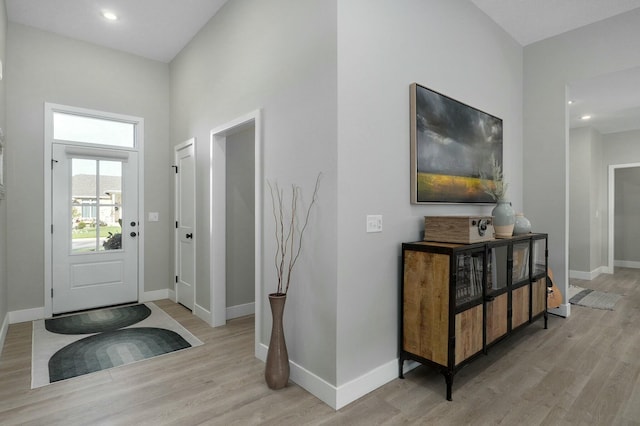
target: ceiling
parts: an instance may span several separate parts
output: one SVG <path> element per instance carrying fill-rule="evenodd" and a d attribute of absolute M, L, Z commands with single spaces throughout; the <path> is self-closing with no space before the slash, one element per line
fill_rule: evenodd
<path fill-rule="evenodd" d="M 175 56 L 228 0 L 6 0 L 7 15 L 9 20 L 69 37 L 164 62 L 170 62 Z M 117 14 L 120 19 L 111 22 L 101 16 L 101 10 L 108 10 Z"/>
<path fill-rule="evenodd" d="M 168 63 L 219 10 L 228 0 L 6 0 L 8 20 L 55 33 L 148 58 Z M 640 0 L 469 0 L 482 10 L 520 44 L 524 46 L 640 7 Z M 637 69 L 570 85 L 571 96 L 576 102 L 570 107 L 572 127 L 591 126 L 604 133 L 640 127 L 640 91 L 628 89 L 640 85 L 640 69 Z M 101 10 L 111 10 L 120 18 L 112 23 L 101 16 Z M 588 122 L 579 120 L 579 116 L 588 113 L 594 117 Z"/>
<path fill-rule="evenodd" d="M 640 0 L 470 0 L 515 39 L 520 44 L 524 46 L 640 7 Z M 584 127 L 593 127 L 602 134 L 640 129 L 640 91 L 634 89 L 640 86 L 640 68 L 637 68 L 569 84 L 569 95 L 573 103 L 569 107 L 569 120 L 571 128 Z M 580 119 L 585 115 L 591 115 L 589 120 Z"/>
<path fill-rule="evenodd" d="M 600 76 L 587 80 L 577 82 L 569 84 L 569 95 L 572 103 L 569 107 L 569 116 L 570 128 L 591 127 L 603 134 L 640 129 L 640 93 L 637 89 L 640 85 L 640 67 L 630 69 Z M 580 118 L 585 115 L 590 115 L 591 119 L 585 120 Z"/>
<path fill-rule="evenodd" d="M 523 46 L 614 16 L 640 7 L 640 0 L 471 0 L 476 6 L 482 10 L 518 42 Z"/>

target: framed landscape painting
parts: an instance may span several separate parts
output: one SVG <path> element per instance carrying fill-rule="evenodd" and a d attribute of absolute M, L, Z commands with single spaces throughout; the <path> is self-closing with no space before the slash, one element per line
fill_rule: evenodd
<path fill-rule="evenodd" d="M 411 200 L 412 204 L 431 203 L 493 203 L 493 198 L 484 192 L 481 183 L 481 176 L 492 180 L 492 156 L 502 168 L 503 138 L 503 124 L 501 119 L 460 102 L 413 82 L 410 89 L 411 145 Z"/>

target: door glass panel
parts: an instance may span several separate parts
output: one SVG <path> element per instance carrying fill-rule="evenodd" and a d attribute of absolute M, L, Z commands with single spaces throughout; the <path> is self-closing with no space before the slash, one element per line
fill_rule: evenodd
<path fill-rule="evenodd" d="M 71 158 L 72 167 L 71 218 L 72 224 L 71 239 L 72 237 L 71 252 L 77 254 L 122 249 L 121 235 L 122 217 L 122 163 L 114 161 Z"/>
<path fill-rule="evenodd" d="M 60 140 L 126 147 L 135 148 L 135 124 L 131 123 L 104 119 L 65 113 L 53 112 L 53 135 L 55 140 Z"/>
<path fill-rule="evenodd" d="M 99 184 L 102 196 L 99 199 L 101 217 L 102 235 L 100 250 L 116 250 L 122 248 L 122 181 L 122 163 L 117 161 L 112 161 L 100 160 L 100 167 Z"/>

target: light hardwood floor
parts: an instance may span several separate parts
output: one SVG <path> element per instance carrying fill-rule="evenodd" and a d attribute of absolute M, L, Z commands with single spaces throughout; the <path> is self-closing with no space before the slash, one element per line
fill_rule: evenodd
<path fill-rule="evenodd" d="M 166 300 L 155 302 L 206 344 L 194 349 L 30 390 L 31 323 L 10 325 L 0 362 L 0 424 L 129 425 L 199 424 L 240 425 L 266 424 L 281 425 L 394 425 L 398 424 L 431 425 L 495 424 L 508 425 L 640 425 L 640 270 L 617 269 L 614 276 L 604 275 L 593 281 L 574 281 L 579 286 L 626 294 L 612 312 L 573 306 L 570 319 L 551 316 L 548 330 L 543 330 L 541 320 L 526 327 L 459 372 L 454 381 L 453 402 L 446 401 L 444 380 L 440 374 L 427 367 L 419 367 L 407 374 L 404 380 L 396 379 L 337 412 L 293 383 L 281 391 L 270 391 L 264 383 L 262 363 L 253 357 L 253 317 L 230 321 L 226 327 L 212 329 L 180 306 Z"/>

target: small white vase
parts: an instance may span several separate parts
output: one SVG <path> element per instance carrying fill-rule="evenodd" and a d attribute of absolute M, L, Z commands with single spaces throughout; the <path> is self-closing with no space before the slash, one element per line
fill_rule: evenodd
<path fill-rule="evenodd" d="M 512 233 L 515 235 L 520 235 L 527 234 L 531 232 L 531 224 L 529 220 L 525 217 L 524 217 L 523 213 L 517 213 L 516 215 L 514 228 Z"/>

